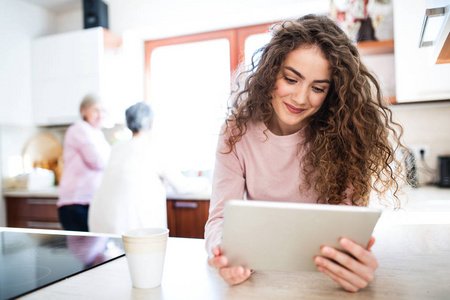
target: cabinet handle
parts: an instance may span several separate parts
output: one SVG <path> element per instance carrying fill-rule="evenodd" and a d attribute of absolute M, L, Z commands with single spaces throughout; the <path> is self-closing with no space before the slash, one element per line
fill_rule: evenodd
<path fill-rule="evenodd" d="M 198 203 L 194 202 L 191 202 L 181 201 L 179 202 L 175 202 L 174 205 L 175 208 L 192 208 L 194 209 L 198 207 Z"/>
<path fill-rule="evenodd" d="M 420 36 L 419 44 L 419 48 L 431 46 L 433 45 L 434 41 L 425 41 L 424 43 L 423 39 L 428 20 L 428 18 L 440 16 L 445 15 L 445 7 L 437 7 L 439 8 L 426 9 L 422 26 Z"/>
<path fill-rule="evenodd" d="M 57 201 L 57 199 L 45 199 L 33 198 L 29 198 L 31 199 L 27 199 L 27 203 L 31 205 L 56 205 Z"/>

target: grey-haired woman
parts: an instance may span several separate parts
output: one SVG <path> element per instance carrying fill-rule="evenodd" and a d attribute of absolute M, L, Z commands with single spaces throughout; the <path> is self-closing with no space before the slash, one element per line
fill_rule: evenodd
<path fill-rule="evenodd" d="M 159 177 L 151 140 L 150 131 L 153 119 L 153 111 L 147 103 L 140 102 L 126 109 L 126 124 L 133 134 L 132 139 L 114 144 L 112 148 L 111 157 L 105 172 L 101 185 L 92 202 L 89 214 L 89 230 L 95 232 L 119 234 L 126 230 L 144 227 L 167 227 L 166 200 L 165 188 Z"/>

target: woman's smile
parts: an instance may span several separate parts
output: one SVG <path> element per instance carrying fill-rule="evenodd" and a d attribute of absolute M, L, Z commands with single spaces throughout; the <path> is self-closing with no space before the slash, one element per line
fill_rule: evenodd
<path fill-rule="evenodd" d="M 274 112 L 268 126 L 269 130 L 276 135 L 288 135 L 298 131 L 306 125 L 309 118 L 319 110 L 325 100 L 331 84 L 331 73 L 330 64 L 321 50 L 316 46 L 310 46 L 308 47 L 300 47 L 290 52 L 287 56 L 278 74 L 271 102 Z"/>
<path fill-rule="evenodd" d="M 296 107 L 285 102 L 283 102 L 288 110 L 292 113 L 295 114 L 299 114 L 301 113 L 306 110 L 304 109 L 296 108 Z"/>

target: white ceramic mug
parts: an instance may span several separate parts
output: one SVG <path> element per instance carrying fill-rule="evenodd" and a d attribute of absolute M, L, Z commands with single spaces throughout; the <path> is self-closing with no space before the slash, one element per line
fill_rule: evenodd
<path fill-rule="evenodd" d="M 137 288 L 147 289 L 159 286 L 161 283 L 164 266 L 165 254 L 166 247 L 169 230 L 166 228 L 143 228 L 128 231 L 122 234 L 122 239 L 124 246 L 130 274 L 133 286 Z"/>

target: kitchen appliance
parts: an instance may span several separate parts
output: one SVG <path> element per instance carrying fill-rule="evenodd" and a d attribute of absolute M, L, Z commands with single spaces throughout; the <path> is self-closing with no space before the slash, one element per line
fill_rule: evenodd
<path fill-rule="evenodd" d="M 15 298 L 92 268 L 122 256 L 125 254 L 121 239 L 107 236 L 79 235 L 68 235 L 53 233 L 55 231 L 47 231 L 50 233 L 39 233 L 46 230 L 33 230 L 23 231 L 6 228 L 0 229 L 0 300 Z"/>
<path fill-rule="evenodd" d="M 444 187 L 450 187 L 450 156 L 440 156 L 438 157 L 439 175 L 439 186 Z"/>

